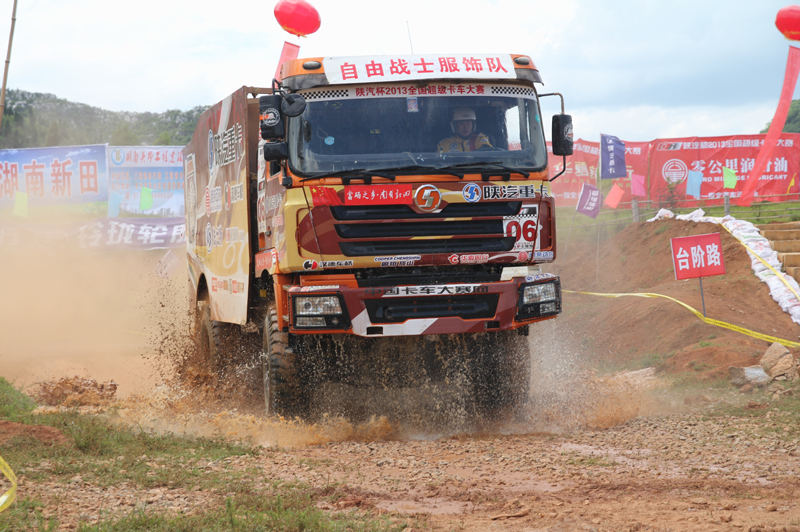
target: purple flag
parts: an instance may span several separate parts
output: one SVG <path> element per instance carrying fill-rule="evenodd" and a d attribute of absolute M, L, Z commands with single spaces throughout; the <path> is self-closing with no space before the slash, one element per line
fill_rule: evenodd
<path fill-rule="evenodd" d="M 601 170 L 600 179 L 610 179 L 627 177 L 627 172 L 625 160 L 625 144 L 618 138 L 614 136 L 601 134 L 600 149 L 600 164 Z"/>
<path fill-rule="evenodd" d="M 586 215 L 594 219 L 599 215 L 602 198 L 599 189 L 592 185 L 587 183 L 583 183 L 579 198 L 576 207 L 576 211 Z"/>

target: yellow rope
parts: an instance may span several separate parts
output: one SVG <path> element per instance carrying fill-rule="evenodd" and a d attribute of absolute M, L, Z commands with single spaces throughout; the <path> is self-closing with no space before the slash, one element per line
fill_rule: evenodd
<path fill-rule="evenodd" d="M 8 508 L 13 502 L 15 500 L 17 487 L 17 478 L 13 471 L 6 461 L 0 456 L 0 470 L 12 484 L 11 488 L 4 493 L 0 498 L 0 512 L 1 512 Z"/>
<path fill-rule="evenodd" d="M 692 307 L 678 300 L 668 296 L 652 293 L 599 293 L 565 290 L 561 291 L 565 293 L 572 293 L 614 298 L 629 296 L 649 298 L 662 298 L 670 300 L 689 310 L 704 322 L 713 325 L 735 331 L 748 336 L 770 342 L 777 342 L 787 347 L 800 347 L 800 343 L 783 339 L 760 333 L 741 327 L 736 326 L 722 321 L 705 317 L 698 311 Z"/>

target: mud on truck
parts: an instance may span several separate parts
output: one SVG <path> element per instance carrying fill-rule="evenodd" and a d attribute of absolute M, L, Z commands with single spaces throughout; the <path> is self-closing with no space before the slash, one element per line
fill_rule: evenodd
<path fill-rule="evenodd" d="M 190 300 L 197 317 L 196 333 L 203 355 L 214 369 L 222 369 L 241 330 L 261 330 L 258 370 L 268 415 L 307 416 L 315 392 L 325 381 L 350 386 L 404 387 L 419 381 L 465 383 L 475 412 L 482 416 L 527 401 L 530 374 L 529 331 L 533 323 L 556 317 L 561 311 L 560 279 L 539 267 L 556 259 L 555 204 L 549 193 L 547 151 L 539 98 L 561 94 L 539 94 L 540 74 L 529 56 L 505 54 L 301 58 L 283 64 L 281 78 L 270 88 L 242 87 L 205 112 L 184 152 L 188 265 Z M 572 154 L 572 123 L 561 101 L 561 113 L 552 118 L 553 155 Z"/>

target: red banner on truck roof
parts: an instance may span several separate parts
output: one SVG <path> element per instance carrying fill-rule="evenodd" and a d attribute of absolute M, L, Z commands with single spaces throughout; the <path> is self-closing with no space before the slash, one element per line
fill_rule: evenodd
<path fill-rule="evenodd" d="M 330 84 L 336 84 L 367 82 L 387 82 L 426 79 L 517 79 L 513 60 L 509 54 L 430 54 L 422 55 L 373 56 L 329 57 L 324 59 L 325 73 Z"/>

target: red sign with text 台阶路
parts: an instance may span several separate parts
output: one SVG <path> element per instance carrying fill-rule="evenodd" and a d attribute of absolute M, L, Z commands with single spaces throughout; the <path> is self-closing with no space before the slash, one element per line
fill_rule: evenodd
<path fill-rule="evenodd" d="M 721 238 L 719 233 L 712 233 L 700 235 L 676 238 L 671 239 L 672 256 L 676 280 L 680 280 L 726 274 L 721 245 Z"/>

